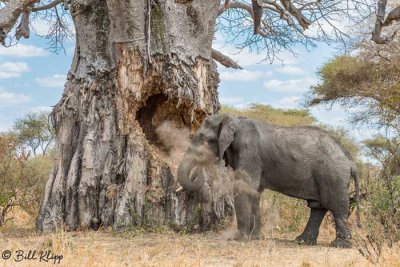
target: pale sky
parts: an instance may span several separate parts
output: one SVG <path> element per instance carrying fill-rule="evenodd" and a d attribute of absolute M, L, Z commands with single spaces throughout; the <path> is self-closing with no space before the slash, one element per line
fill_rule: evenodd
<path fill-rule="evenodd" d="M 283 60 L 272 63 L 262 62 L 266 54 L 259 54 L 243 51 L 238 54 L 236 49 L 229 45 L 225 45 L 218 35 L 213 46 L 236 60 L 245 69 L 241 70 L 228 69 L 219 65 L 220 78 L 219 95 L 221 103 L 237 107 L 245 107 L 251 103 L 260 103 L 282 108 L 296 108 L 300 106 L 309 87 L 318 82 L 317 69 L 339 52 L 333 48 L 322 44 L 310 52 L 301 47 L 294 48 L 298 55 L 297 58 L 287 51 L 278 55 Z M 31 111 L 49 110 L 60 100 L 66 79 L 66 75 L 71 64 L 74 48 L 74 43 L 70 42 L 65 45 L 66 53 L 54 54 L 47 50 L 48 45 L 46 40 L 32 34 L 31 38 L 22 40 L 17 46 L 6 48 L 0 46 L 0 131 L 8 130 L 16 119 Z M 348 123 L 348 112 L 336 105 L 330 110 L 323 106 L 311 109 L 311 113 L 322 123 L 334 126 L 340 126 L 350 131 L 351 135 L 358 140 L 369 138 L 373 130 L 365 129 L 356 129 Z M 46 34 L 46 25 L 37 25 L 36 29 L 39 34 Z"/>

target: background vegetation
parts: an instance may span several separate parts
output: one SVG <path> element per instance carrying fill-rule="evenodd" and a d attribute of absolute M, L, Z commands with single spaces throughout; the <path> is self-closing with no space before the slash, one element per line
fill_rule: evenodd
<path fill-rule="evenodd" d="M 6 133 L 0 133 L 0 226 L 3 226 L 5 223 L 13 218 L 13 211 L 23 210 L 25 212 L 34 217 L 37 215 L 47 179 L 51 169 L 51 148 L 54 135 L 48 124 L 47 115 L 43 113 L 30 113 L 16 121 L 12 130 Z"/>
<path fill-rule="evenodd" d="M 363 194 L 364 235 L 358 235 L 356 245 L 362 255 L 372 262 L 376 263 L 380 261 L 382 252 L 385 247 L 393 247 L 400 239 L 400 133 L 400 78 L 399 74 L 400 68 L 399 62 L 400 56 L 400 40 L 397 36 L 389 43 L 378 45 L 368 40 L 357 43 L 351 55 L 345 55 L 334 58 L 321 67 L 318 73 L 321 79 L 319 84 L 310 89 L 309 105 L 340 103 L 343 107 L 352 109 L 352 124 L 357 125 L 362 125 L 374 128 L 380 133 L 362 142 L 364 153 L 375 165 L 361 163 L 359 167 L 362 174 Z"/>

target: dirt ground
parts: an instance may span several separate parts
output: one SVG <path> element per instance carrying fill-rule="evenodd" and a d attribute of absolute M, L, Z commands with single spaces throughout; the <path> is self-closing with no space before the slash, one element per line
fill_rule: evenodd
<path fill-rule="evenodd" d="M 328 229 L 322 229 L 317 246 L 311 247 L 298 245 L 293 241 L 296 234 L 288 234 L 272 233 L 269 238 L 257 241 L 245 242 L 230 241 L 226 239 L 232 230 L 218 233 L 214 232 L 199 234 L 191 234 L 177 233 L 167 229 L 153 229 L 152 232 L 136 229 L 120 232 L 116 232 L 110 229 L 103 229 L 96 232 L 92 231 L 68 232 L 61 231 L 51 234 L 39 235 L 35 233 L 32 218 L 18 214 L 18 223 L 12 223 L 7 227 L 0 229 L 0 266 L 136 266 L 260 266 L 299 266 L 303 267 L 320 266 L 375 266 L 367 261 L 356 249 L 340 249 L 328 247 L 334 232 Z M 379 266 L 389 266 L 400 267 L 400 251 L 396 249 L 391 251 L 385 255 L 387 260 L 382 262 Z"/>
<path fill-rule="evenodd" d="M 158 233 L 150 233 L 142 231 L 130 231 L 122 233 L 116 233 L 111 231 L 60 233 L 37 236 L 32 229 L 15 229 L 11 231 L 3 231 L 0 246 L 2 256 L 8 256 L 3 254 L 7 249 L 12 253 L 9 260 L 0 259 L 0 266 L 53 266 L 55 262 L 61 266 L 336 266 L 373 266 L 360 255 L 356 249 L 337 249 L 328 247 L 329 241 L 322 236 L 318 246 L 312 247 L 295 245 L 291 236 L 285 236 L 257 241 L 245 242 L 227 241 L 223 234 L 210 233 L 202 234 L 182 234 L 165 231 Z M 30 259 L 22 259 L 21 254 L 18 250 L 24 251 L 24 256 L 28 256 L 29 250 L 36 251 L 36 255 Z M 39 251 L 49 251 L 56 255 L 62 255 L 62 259 L 54 257 L 44 257 Z M 49 262 L 45 263 L 46 258 Z"/>

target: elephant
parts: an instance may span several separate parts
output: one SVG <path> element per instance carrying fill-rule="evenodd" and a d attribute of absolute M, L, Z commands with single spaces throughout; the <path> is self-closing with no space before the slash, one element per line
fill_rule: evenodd
<path fill-rule="evenodd" d="M 282 193 L 288 196 L 305 200 L 310 210 L 310 215 L 303 233 L 296 238 L 297 243 L 316 246 L 320 225 L 328 210 L 333 214 L 336 228 L 336 239 L 331 242 L 331 246 L 345 248 L 351 247 L 351 235 L 348 225 L 349 198 L 348 193 L 351 176 L 355 184 L 355 197 L 357 205 L 357 220 L 359 224 L 359 183 L 356 165 L 349 152 L 341 145 L 337 139 L 324 130 L 314 126 L 286 127 L 281 127 L 244 117 L 239 117 L 227 114 L 217 114 L 206 117 L 201 124 L 178 167 L 177 177 L 182 189 L 190 193 L 199 191 L 205 183 L 204 167 L 211 162 L 217 163 L 221 159 L 235 171 L 234 186 L 234 205 L 238 230 L 235 239 L 240 240 L 258 239 L 260 235 L 260 196 L 264 189 L 268 189 Z"/>

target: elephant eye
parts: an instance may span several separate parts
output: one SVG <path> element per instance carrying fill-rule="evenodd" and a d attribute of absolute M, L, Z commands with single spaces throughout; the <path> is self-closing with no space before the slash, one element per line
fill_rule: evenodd
<path fill-rule="evenodd" d="M 216 140 L 214 139 L 210 139 L 207 141 L 211 144 L 215 144 L 216 142 Z"/>
<path fill-rule="evenodd" d="M 202 143 L 200 142 L 204 141 L 204 135 L 200 134 L 198 135 L 196 135 L 193 139 L 193 143 Z"/>
<path fill-rule="evenodd" d="M 195 136 L 192 141 L 194 142 L 192 143 L 199 143 L 200 141 L 200 137 L 199 136 Z"/>

